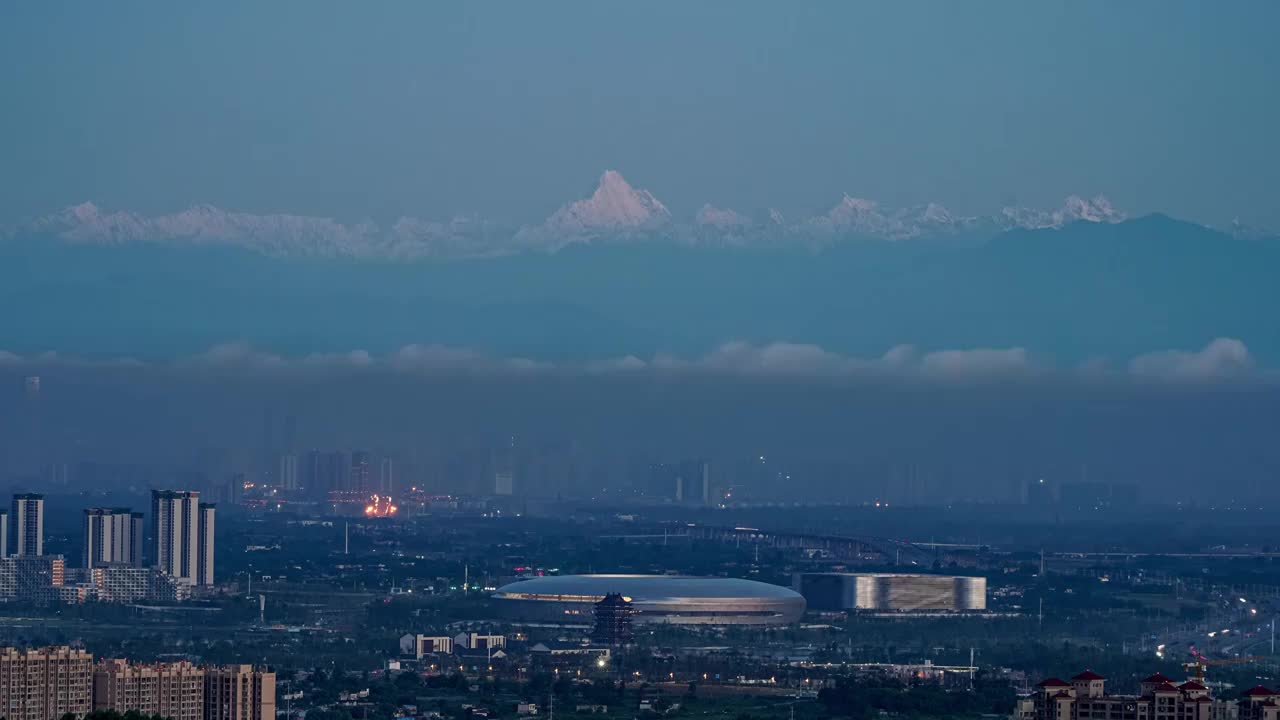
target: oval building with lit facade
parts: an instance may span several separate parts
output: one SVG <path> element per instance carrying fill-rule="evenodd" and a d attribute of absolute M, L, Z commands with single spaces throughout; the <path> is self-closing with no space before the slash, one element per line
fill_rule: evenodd
<path fill-rule="evenodd" d="M 787 625 L 799 620 L 806 607 L 804 597 L 789 588 L 751 580 L 731 578 L 651 575 L 570 575 L 540 577 L 522 580 L 501 587 L 492 595 L 505 619 L 520 622 L 586 625 L 593 623 L 594 605 L 610 593 L 618 593 L 631 602 L 634 622 L 715 625 Z"/>

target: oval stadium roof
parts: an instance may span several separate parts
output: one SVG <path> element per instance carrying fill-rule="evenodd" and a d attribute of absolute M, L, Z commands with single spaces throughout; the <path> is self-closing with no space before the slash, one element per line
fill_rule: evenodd
<path fill-rule="evenodd" d="M 800 598 L 799 594 L 788 588 L 752 580 L 733 578 L 654 575 L 605 575 L 590 575 L 545 576 L 518 581 L 498 588 L 496 595 L 501 596 L 507 594 L 579 596 L 603 596 L 608 593 L 619 593 L 637 602 L 660 602 L 664 600 L 732 598 L 775 599 L 787 599 Z"/>

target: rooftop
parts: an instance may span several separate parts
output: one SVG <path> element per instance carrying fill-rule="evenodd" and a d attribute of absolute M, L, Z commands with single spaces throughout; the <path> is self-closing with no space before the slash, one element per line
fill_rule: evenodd
<path fill-rule="evenodd" d="M 522 580 L 498 588 L 496 595 L 500 597 L 513 595 L 578 596 L 601 598 L 612 593 L 618 593 L 625 599 L 637 601 L 656 601 L 694 598 L 699 599 L 740 598 L 773 599 L 793 599 L 801 597 L 789 588 L 751 580 L 736 578 L 617 574 L 613 575 L 580 575 L 546 576 Z"/>

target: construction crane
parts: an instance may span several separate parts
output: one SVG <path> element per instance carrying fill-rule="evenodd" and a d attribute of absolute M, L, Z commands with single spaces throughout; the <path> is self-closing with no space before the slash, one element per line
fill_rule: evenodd
<path fill-rule="evenodd" d="M 1204 685 L 1206 668 L 1251 663 L 1265 660 L 1260 656 L 1254 656 L 1211 660 L 1197 653 L 1193 662 L 1183 663 L 1183 667 L 1190 673 L 1193 673 L 1193 680 Z"/>

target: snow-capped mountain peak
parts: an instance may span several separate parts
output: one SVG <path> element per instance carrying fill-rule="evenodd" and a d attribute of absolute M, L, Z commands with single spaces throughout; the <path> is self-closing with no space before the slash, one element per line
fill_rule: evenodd
<path fill-rule="evenodd" d="M 1091 222 L 1119 222 L 1125 218 L 1125 214 L 1115 209 L 1107 197 L 1098 195 L 1091 199 L 1086 199 L 1073 195 L 1067 198 L 1061 211 L 1065 222 L 1080 220 Z"/>
<path fill-rule="evenodd" d="M 648 191 L 632 187 L 618 171 L 606 170 L 600 178 L 596 188 L 591 196 L 564 206 L 546 222 L 551 228 L 571 230 L 644 228 L 664 223 L 672 219 L 669 210 Z"/>
<path fill-rule="evenodd" d="M 713 206 L 708 203 L 703 205 L 695 217 L 695 223 L 700 226 L 722 229 L 740 228 L 751 225 L 751 219 L 731 209 L 724 209 Z"/>
<path fill-rule="evenodd" d="M 944 207 L 938 204 L 930 202 L 924 208 L 920 215 L 921 219 L 927 222 L 937 224 L 951 224 L 955 222 L 953 215 Z"/>
<path fill-rule="evenodd" d="M 1059 228 L 1070 223 L 1080 221 L 1099 223 L 1117 223 L 1127 218 L 1126 214 L 1114 208 L 1109 199 L 1100 194 L 1089 200 L 1077 195 L 1071 195 L 1065 199 L 1063 206 L 1057 209 L 1048 211 L 1016 207 L 1004 207 L 998 219 L 1000 225 L 1006 228 L 1040 229 L 1049 228 Z"/>
<path fill-rule="evenodd" d="M 69 207 L 64 210 L 63 215 L 81 222 L 87 222 L 96 218 L 101 214 L 98 208 L 93 202 L 86 202 Z"/>
<path fill-rule="evenodd" d="M 878 202 L 845 194 L 839 203 L 826 214 L 815 220 L 816 226 L 825 231 L 896 240 L 907 239 L 938 231 L 949 232 L 958 222 L 943 206 L 931 203 L 921 208 L 884 209 Z"/>
<path fill-rule="evenodd" d="M 960 216 L 935 203 L 903 207 L 883 205 L 877 201 L 845 194 L 825 214 L 793 221 L 774 208 L 757 220 L 731 209 L 704 204 L 692 218 L 676 222 L 667 207 L 646 190 L 633 187 L 618 171 L 606 170 L 589 196 L 565 205 L 543 223 L 518 228 L 472 216 L 457 216 L 445 222 L 403 217 L 382 229 L 372 222 L 344 223 L 330 218 L 279 213 L 258 214 L 229 211 L 204 203 L 167 215 L 147 215 L 124 211 L 106 211 L 88 201 L 10 228 L 0 227 L 0 239 L 25 235 L 49 237 L 71 242 L 115 244 L 138 242 L 234 245 L 272 256 L 443 257 L 481 257 L 531 251 L 555 251 L 574 243 L 621 241 L 653 241 L 736 247 L 785 243 L 819 246 L 853 238 L 904 241 L 919 238 L 979 237 L 1004 230 L 1058 228 L 1073 222 L 1116 223 L 1127 217 L 1105 197 L 1069 196 L 1058 209 L 1045 210 L 1005 207 L 996 215 Z"/>

